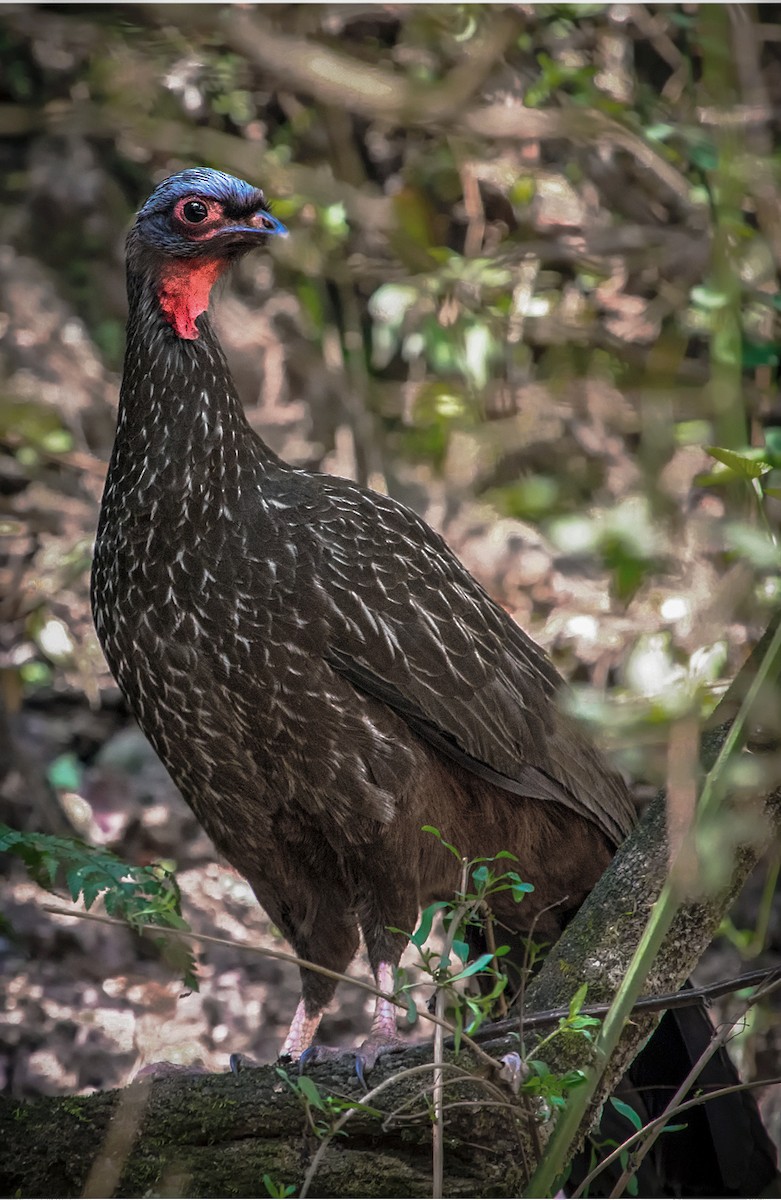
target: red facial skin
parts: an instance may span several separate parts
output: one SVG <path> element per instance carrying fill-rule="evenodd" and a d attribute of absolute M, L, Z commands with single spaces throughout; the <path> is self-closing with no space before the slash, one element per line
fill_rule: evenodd
<path fill-rule="evenodd" d="M 215 257 L 195 260 L 189 259 L 172 260 L 166 266 L 159 276 L 158 298 L 163 315 L 179 337 L 188 340 L 197 340 L 199 333 L 195 319 L 208 309 L 212 286 L 228 266 L 226 259 Z"/>

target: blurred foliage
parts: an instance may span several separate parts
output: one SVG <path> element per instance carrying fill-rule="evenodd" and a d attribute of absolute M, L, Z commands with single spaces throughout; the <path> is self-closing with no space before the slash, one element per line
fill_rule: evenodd
<path fill-rule="evenodd" d="M 171 870 L 162 865 L 140 867 L 127 865 L 110 852 L 75 840 L 35 833 L 24 833 L 12 829 L 0 822 L 0 853 L 10 854 L 22 859 L 31 878 L 42 887 L 55 894 L 64 885 L 72 901 L 82 900 L 88 911 L 100 897 L 109 915 L 123 920 L 139 931 L 150 925 L 189 932 L 189 927 L 181 914 L 181 894 Z M 183 972 L 184 987 L 198 991 L 197 966 L 190 946 L 176 938 L 160 936 L 154 939 L 172 970 Z"/>

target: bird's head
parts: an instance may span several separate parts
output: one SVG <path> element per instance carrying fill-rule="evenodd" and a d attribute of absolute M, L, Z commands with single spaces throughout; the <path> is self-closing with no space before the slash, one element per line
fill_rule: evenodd
<path fill-rule="evenodd" d="M 169 177 L 158 186 L 140 210 L 128 240 L 128 262 L 133 274 L 148 276 L 154 287 L 163 317 L 179 337 L 189 340 L 198 339 L 197 317 L 207 309 L 212 286 L 229 264 L 246 251 L 263 244 L 269 235 L 286 236 L 287 230 L 270 212 L 262 191 L 246 182 L 219 171 L 194 167 Z"/>

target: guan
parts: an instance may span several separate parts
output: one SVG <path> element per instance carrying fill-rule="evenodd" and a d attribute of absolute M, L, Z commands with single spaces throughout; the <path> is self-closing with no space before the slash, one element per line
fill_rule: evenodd
<path fill-rule="evenodd" d="M 407 506 L 349 481 L 290 467 L 273 453 L 248 424 L 207 312 L 212 285 L 238 256 L 286 232 L 256 187 L 215 170 L 190 168 L 162 182 L 140 210 L 127 242 L 128 329 L 117 430 L 101 507 L 92 578 L 93 619 L 110 667 L 139 723 L 217 849 L 246 878 L 264 909 L 302 958 L 342 973 L 356 953 L 361 932 L 378 988 L 391 993 L 396 966 L 421 907 L 456 894 L 461 864 L 423 825 L 434 826 L 469 859 L 512 850 L 534 889 L 519 907 L 508 894 L 495 897 L 496 919 L 518 932 L 554 939 L 588 893 L 633 825 L 634 808 L 623 780 L 555 701 L 563 682 L 544 653 L 484 591 L 435 532 Z M 712 1120 L 700 1119 L 714 1166 L 696 1171 L 707 1195 L 734 1195 L 773 1158 L 751 1100 L 739 1098 L 727 1115 L 741 1144 L 732 1156 L 712 1140 Z M 303 969 L 301 997 L 281 1053 L 297 1060 L 310 1046 L 336 983 Z M 379 998 L 362 1058 L 367 1067 L 396 1040 L 395 1006 Z M 682 1046 L 676 1080 L 683 1079 L 690 1061 Z"/>

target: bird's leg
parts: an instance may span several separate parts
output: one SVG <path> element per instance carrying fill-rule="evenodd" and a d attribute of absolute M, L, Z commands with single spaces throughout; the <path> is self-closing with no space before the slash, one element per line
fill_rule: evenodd
<path fill-rule="evenodd" d="M 397 1009 L 395 1004 L 379 996 L 376 999 L 375 1009 L 370 1032 L 370 1038 L 395 1040 L 397 1031 L 396 1018 Z M 392 994 L 394 989 L 394 979 L 395 969 L 392 963 L 386 962 L 380 962 L 374 972 L 376 985 L 379 990 L 387 994 Z"/>
<path fill-rule="evenodd" d="M 376 999 L 375 1008 L 369 1035 L 356 1052 L 357 1068 L 359 1075 L 372 1070 L 381 1055 L 400 1051 L 407 1047 L 409 1043 L 400 1038 L 397 1033 L 396 1015 L 397 1009 L 395 1004 L 379 995 Z M 377 988 L 387 994 L 393 994 L 394 987 L 395 963 L 381 960 L 373 971 Z"/>
<path fill-rule="evenodd" d="M 297 1060 L 311 1045 L 318 1028 L 322 1015 L 321 1011 L 312 1016 L 308 1015 L 303 996 L 299 1001 L 287 1035 L 280 1051 L 280 1057 L 287 1057 Z"/>
<path fill-rule="evenodd" d="M 309 1015 L 303 995 L 299 1001 L 284 1042 L 279 1052 L 279 1060 L 289 1059 L 296 1063 L 309 1051 L 321 1020 L 323 1009 L 316 1011 L 314 1015 Z M 235 1053 L 230 1056 L 230 1070 L 237 1074 L 241 1069 L 249 1067 L 260 1067 L 260 1063 L 251 1057 L 241 1053 Z"/>

